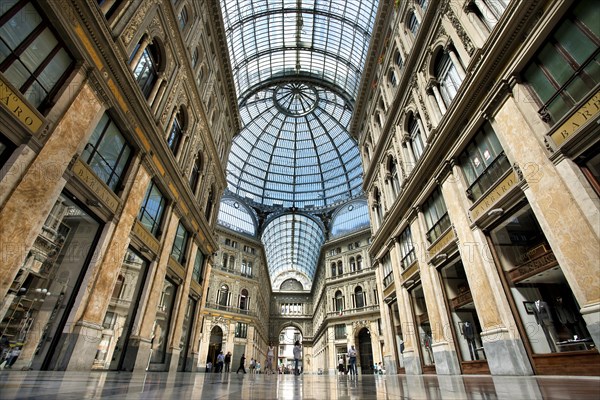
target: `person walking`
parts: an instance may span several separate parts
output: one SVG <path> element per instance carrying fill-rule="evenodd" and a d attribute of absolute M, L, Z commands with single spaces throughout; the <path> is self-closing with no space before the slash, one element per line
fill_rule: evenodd
<path fill-rule="evenodd" d="M 343 375 L 345 371 L 344 362 L 344 360 L 342 356 L 340 356 L 338 362 L 338 369 L 339 375 Z"/>
<path fill-rule="evenodd" d="M 223 371 L 223 369 L 225 357 L 222 350 L 220 352 L 217 357 L 217 363 L 215 372 L 219 373 Z"/>
<path fill-rule="evenodd" d="M 226 355 L 225 354 L 224 362 L 225 372 L 229 373 L 230 371 L 231 356 L 231 352 L 228 351 Z"/>
<path fill-rule="evenodd" d="M 244 374 L 246 374 L 245 365 L 245 360 L 246 358 L 244 354 L 243 353 L 240 359 L 240 364 L 238 370 L 237 369 L 236 374 L 239 373 L 240 370 L 242 370 Z"/>
<path fill-rule="evenodd" d="M 356 378 L 357 376 L 357 365 L 356 367 L 357 352 L 354 345 L 350 345 L 352 346 L 348 352 L 350 368 L 349 369 L 349 374 L 352 376 L 353 373 Z"/>
<path fill-rule="evenodd" d="M 267 354 L 267 360 L 265 370 L 266 374 L 268 370 L 269 372 L 270 373 L 274 373 L 273 368 L 274 350 L 274 346 L 270 342 L 269 344 Z"/>
<path fill-rule="evenodd" d="M 301 350 L 302 352 L 301 346 L 299 341 L 297 340 L 295 343 L 293 350 L 294 360 L 295 363 L 294 372 L 295 375 L 300 375 L 299 367 L 299 363 L 301 356 Z"/>

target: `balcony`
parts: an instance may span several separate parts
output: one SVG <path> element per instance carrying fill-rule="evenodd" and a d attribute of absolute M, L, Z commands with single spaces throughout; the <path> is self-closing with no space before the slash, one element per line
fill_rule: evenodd
<path fill-rule="evenodd" d="M 245 309 L 241 309 L 238 307 L 230 306 L 226 306 L 216 303 L 210 302 L 206 302 L 205 307 L 208 308 L 216 310 L 225 311 L 231 313 L 251 316 L 255 317 L 257 316 L 256 312 L 249 310 Z"/>
<path fill-rule="evenodd" d="M 346 316 L 364 313 L 380 312 L 380 308 L 381 308 L 379 304 L 373 304 L 365 307 L 349 309 L 345 309 L 341 311 L 331 311 L 326 314 L 328 318 L 344 317 Z"/>

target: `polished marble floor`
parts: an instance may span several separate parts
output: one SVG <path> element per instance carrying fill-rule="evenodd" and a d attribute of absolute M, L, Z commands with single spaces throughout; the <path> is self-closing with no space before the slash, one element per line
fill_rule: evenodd
<path fill-rule="evenodd" d="M 198 399 L 202 400 L 217 399 L 254 399 L 258 400 L 279 399 L 378 399 L 499 399 L 516 400 L 559 399 L 600 400 L 600 378 L 580 377 L 502 377 L 480 376 L 407 376 L 403 375 L 385 376 L 364 375 L 355 380 L 342 377 L 323 375 L 263 375 L 184 373 L 65 372 L 10 371 L 0 371 L 0 399 L 42 399 L 46 400 L 113 399 Z"/>

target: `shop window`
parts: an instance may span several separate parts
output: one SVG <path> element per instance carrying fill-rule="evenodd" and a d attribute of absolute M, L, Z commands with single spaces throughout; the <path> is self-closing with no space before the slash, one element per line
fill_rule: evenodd
<path fill-rule="evenodd" d="M 410 293 L 412 309 L 417 328 L 417 336 L 419 341 L 423 366 L 431 366 L 435 364 L 432 347 L 433 343 L 431 326 L 429 321 L 427 308 L 422 285 L 419 285 L 411 290 Z"/>
<path fill-rule="evenodd" d="M 105 335 L 98 346 L 92 369 L 115 370 L 128 369 L 123 364 L 123 357 L 128 345 L 127 339 L 130 335 L 138 308 L 143 285 L 145 281 L 148 263 L 137 254 L 133 249 L 129 248 L 126 253 L 121 266 L 119 278 L 114 290 L 105 315 L 104 322 Z"/>
<path fill-rule="evenodd" d="M 436 188 L 430 196 L 423 206 L 423 212 L 428 230 L 426 236 L 429 243 L 435 242 L 450 226 L 450 221 L 442 194 L 439 188 Z"/>
<path fill-rule="evenodd" d="M 236 323 L 235 332 L 235 337 L 238 338 L 247 338 L 247 334 L 248 326 L 246 323 L 237 322 L 239 323 Z"/>
<path fill-rule="evenodd" d="M 74 60 L 60 39 L 60 35 L 54 31 L 49 19 L 37 9 L 36 2 L 24 1 L 17 2 L 13 1 L 11 6 L 4 3 L 0 10 L 0 71 L 7 80 L 35 107 L 42 111 L 51 102 L 52 96 L 62 85 L 74 67 Z"/>
<path fill-rule="evenodd" d="M 403 270 L 407 268 L 413 264 L 416 260 L 416 255 L 413 244 L 410 226 L 406 227 L 400 235 L 399 239 L 400 249 L 401 262 L 401 266 Z"/>
<path fill-rule="evenodd" d="M 554 123 L 564 116 L 575 106 L 585 98 L 600 82 L 600 25 L 598 21 L 600 17 L 598 6 L 596 0 L 579 0 L 545 41 L 543 46 L 524 69 L 522 75 L 525 81 L 535 94 L 541 106 L 539 113 L 543 120 Z"/>
<path fill-rule="evenodd" d="M 186 363 L 187 363 L 191 348 L 190 345 L 192 334 L 192 327 L 195 317 L 197 305 L 197 301 L 193 297 L 188 297 L 188 301 L 186 307 L 186 309 L 182 326 L 182 331 L 179 346 L 181 350 L 181 356 L 179 357 L 178 368 L 179 371 L 186 371 Z"/>
<path fill-rule="evenodd" d="M 505 280 L 513 300 L 514 313 L 522 322 L 522 336 L 528 339 L 531 351 L 536 354 L 558 353 L 590 350 L 597 351 L 586 324 L 580 312 L 581 308 L 530 206 L 528 205 L 513 213 L 491 230 L 490 234 L 500 271 L 505 275 Z"/>
<path fill-rule="evenodd" d="M 25 257 L 23 263 L 10 283 L 5 297 L 0 298 L 3 307 L 0 319 L 0 332 L 3 340 L 8 340 L 11 347 L 20 346 L 21 352 L 13 368 L 28 367 L 32 365 L 48 365 L 47 369 L 51 369 L 62 355 L 61 348 L 54 339 L 60 337 L 67 322 L 67 316 L 71 313 L 76 297 L 83 294 L 85 288 L 80 283 L 87 271 L 89 262 L 96 247 L 98 233 L 102 228 L 96 220 L 72 200 L 73 196 L 67 192 L 59 195 Z"/>
<path fill-rule="evenodd" d="M 192 279 L 197 282 L 201 284 L 203 280 L 203 271 L 205 259 L 205 256 L 203 252 L 199 249 L 198 248 L 196 255 L 193 269 L 192 274 Z"/>
<path fill-rule="evenodd" d="M 455 325 L 451 327 L 458 345 L 460 352 L 460 357 L 462 361 L 474 361 L 487 359 L 481 337 L 481 328 L 476 310 L 474 306 L 473 299 L 464 268 L 462 262 L 458 261 L 444 266 L 440 271 L 440 275 L 450 314 L 450 321 L 455 321 Z"/>
<path fill-rule="evenodd" d="M 511 169 L 511 165 L 502 148 L 491 125 L 487 121 L 467 146 L 459 157 L 459 163 L 465 177 L 468 186 L 467 193 L 467 197 L 475 202 L 478 199 L 500 179 L 505 173 Z"/>
<path fill-rule="evenodd" d="M 184 265 L 186 261 L 186 251 L 187 245 L 189 238 L 189 233 L 186 229 L 182 222 L 179 223 L 174 240 L 171 255 L 179 264 Z"/>
<path fill-rule="evenodd" d="M 600 143 L 598 143 L 589 150 L 585 152 L 576 159 L 576 162 L 580 167 L 583 173 L 588 180 L 590 184 L 593 188 L 598 196 L 600 196 Z"/>
<path fill-rule="evenodd" d="M 8 160 L 16 148 L 16 146 L 10 140 L 0 133 L 0 167 L 1 169 Z"/>
<path fill-rule="evenodd" d="M 152 350 L 150 358 L 150 363 L 162 364 L 166 361 L 167 347 L 171 322 L 176 296 L 177 286 L 170 278 L 166 277 L 164 281 L 157 308 L 156 318 L 154 324 L 151 345 Z"/>
<path fill-rule="evenodd" d="M 157 238 L 160 234 L 160 225 L 166 203 L 166 199 L 153 181 L 152 181 L 149 186 L 142 204 L 138 217 L 143 226 L 144 226 Z"/>
<path fill-rule="evenodd" d="M 98 177 L 115 193 L 118 188 L 132 154 L 132 149 L 112 119 L 105 113 L 91 135 L 89 142 L 86 145 L 81 157 L 83 161 L 87 163 Z"/>

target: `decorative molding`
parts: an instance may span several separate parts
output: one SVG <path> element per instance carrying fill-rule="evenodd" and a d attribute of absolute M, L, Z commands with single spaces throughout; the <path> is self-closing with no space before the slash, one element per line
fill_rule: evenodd
<path fill-rule="evenodd" d="M 461 23 L 450 5 L 450 0 L 446 0 L 440 8 L 440 14 L 446 15 L 448 19 L 451 23 L 460 40 L 462 45 L 470 56 L 472 56 L 475 50 L 473 43 L 468 35 L 463 28 Z"/>

